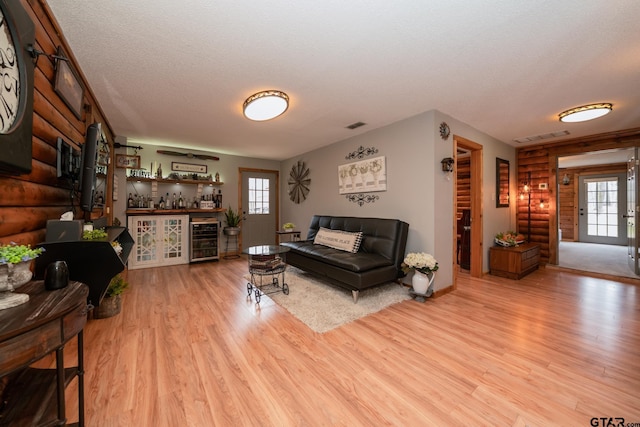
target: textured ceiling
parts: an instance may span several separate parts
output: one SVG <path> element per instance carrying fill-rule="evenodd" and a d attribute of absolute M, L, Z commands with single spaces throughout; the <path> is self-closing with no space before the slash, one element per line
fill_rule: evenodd
<path fill-rule="evenodd" d="M 573 137 L 640 127 L 640 2 L 636 0 L 571 0 L 559 1 L 487 0 L 249 1 L 227 0 L 117 0 L 101 1 L 47 0 L 81 68 L 116 134 L 137 142 L 272 159 L 285 159 L 435 108 L 510 145 L 517 138 L 566 130 Z M 250 122 L 242 116 L 241 106 L 247 96 L 264 89 L 285 90 L 291 98 L 290 108 L 282 117 L 266 122 Z M 615 111 L 607 116 L 583 124 L 564 124 L 557 121 L 559 111 L 592 102 L 613 102 Z M 353 131 L 344 127 L 359 120 L 368 124 Z"/>

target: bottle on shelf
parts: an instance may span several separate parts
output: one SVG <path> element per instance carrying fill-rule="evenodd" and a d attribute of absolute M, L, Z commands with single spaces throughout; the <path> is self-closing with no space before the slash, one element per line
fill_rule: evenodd
<path fill-rule="evenodd" d="M 166 195 L 165 204 L 165 208 L 167 209 L 171 209 L 171 204 L 169 196 L 169 194 L 167 191 Z"/>
<path fill-rule="evenodd" d="M 177 209 L 177 202 L 176 195 L 177 194 L 173 193 L 172 201 L 171 206 L 172 204 L 172 209 Z"/>
<path fill-rule="evenodd" d="M 183 207 L 184 209 L 185 205 L 183 197 L 181 192 L 180 191 L 178 203 L 178 208 L 182 209 Z"/>
<path fill-rule="evenodd" d="M 162 179 L 162 171 L 161 164 L 159 164 L 157 169 L 156 176 L 157 179 Z"/>
<path fill-rule="evenodd" d="M 129 193 L 129 197 L 128 200 L 127 205 L 129 208 L 133 208 L 134 206 L 134 200 L 132 194 L 133 193 Z"/>
<path fill-rule="evenodd" d="M 146 207 L 153 209 L 154 207 L 154 203 L 152 198 L 148 193 L 147 198 L 147 202 Z"/>
<path fill-rule="evenodd" d="M 158 206 L 158 209 L 164 209 L 166 208 L 164 199 L 162 195 L 161 195 Z"/>
<path fill-rule="evenodd" d="M 196 196 L 193 197 L 192 208 L 197 209 L 199 206 Z"/>

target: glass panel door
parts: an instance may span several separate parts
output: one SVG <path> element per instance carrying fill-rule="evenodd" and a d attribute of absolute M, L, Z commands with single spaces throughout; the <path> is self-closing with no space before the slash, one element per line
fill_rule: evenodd
<path fill-rule="evenodd" d="M 581 242 L 585 242 L 620 245 L 625 245 L 627 241 L 626 236 L 626 224 L 623 215 L 626 209 L 626 178 L 623 173 L 604 176 L 581 176 L 579 180 L 580 185 L 579 204 L 579 234 Z"/>

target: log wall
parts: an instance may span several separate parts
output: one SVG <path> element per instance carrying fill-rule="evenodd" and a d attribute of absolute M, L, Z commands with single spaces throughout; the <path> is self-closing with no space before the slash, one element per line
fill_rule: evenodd
<path fill-rule="evenodd" d="M 70 183 L 56 177 L 57 138 L 61 137 L 77 149 L 83 144 L 86 129 L 92 122 L 100 122 L 108 143 L 113 148 L 113 137 L 112 132 L 76 61 L 49 8 L 44 0 L 14 0 L 21 3 L 34 22 L 36 31 L 35 48 L 47 54 L 55 54 L 58 46 L 62 46 L 66 56 L 70 58 L 70 64 L 80 78 L 84 93 L 82 118 L 78 119 L 54 90 L 55 72 L 53 60 L 45 55 L 39 55 L 34 72 L 34 98 L 32 150 L 32 170 L 31 174 L 15 175 L 0 173 L 0 245 L 12 242 L 34 245 L 45 240 L 46 220 L 59 218 L 64 211 L 73 210 L 76 218 L 85 216 L 79 209 L 79 194 L 73 192 Z M 97 211 L 85 217 L 107 216 L 111 205 L 111 185 L 105 187 L 106 201 L 104 211 Z M 109 170 L 106 182 L 111 183 L 113 171 Z"/>
<path fill-rule="evenodd" d="M 456 180 L 457 188 L 457 219 L 461 219 L 463 210 L 471 210 L 471 156 L 467 157 L 462 157 L 457 159 L 456 166 L 457 182 Z"/>
<path fill-rule="evenodd" d="M 558 218 L 556 191 L 558 179 L 562 180 L 562 176 L 557 174 L 557 157 L 580 154 L 597 151 L 626 148 L 640 146 L 640 129 L 632 129 L 623 131 L 614 132 L 552 143 L 523 147 L 517 149 L 518 195 L 525 196 L 517 198 L 517 231 L 527 236 L 530 232 L 530 241 L 540 244 L 541 250 L 541 258 L 543 262 L 557 263 L 558 227 Z M 529 212 L 528 194 L 522 192 L 524 184 L 528 179 L 530 173 L 531 180 L 528 184 L 532 187 L 530 217 Z M 546 184 L 548 189 L 540 189 L 540 184 Z"/>

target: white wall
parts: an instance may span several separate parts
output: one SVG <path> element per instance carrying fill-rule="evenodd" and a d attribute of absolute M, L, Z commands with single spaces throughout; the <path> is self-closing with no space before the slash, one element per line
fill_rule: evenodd
<path fill-rule="evenodd" d="M 462 136 L 484 146 L 483 169 L 484 270 L 488 272 L 488 249 L 493 243 L 493 235 L 507 226 L 515 229 L 515 206 L 495 209 L 495 156 L 511 161 L 512 188 L 515 188 L 515 149 L 439 111 L 432 110 L 282 162 L 281 222 L 294 222 L 305 235 L 312 215 L 317 214 L 390 218 L 397 218 L 409 223 L 409 234 L 406 252 L 424 251 L 433 254 L 438 261 L 440 267 L 435 284 L 435 290 L 452 285 L 454 232 L 453 215 L 454 200 L 453 177 L 441 171 L 441 160 L 446 157 L 453 157 L 453 134 Z M 380 197 L 377 201 L 360 206 L 347 200 L 345 196 L 338 194 L 338 166 L 352 161 L 344 157 L 361 146 L 365 148 L 376 148 L 379 152 L 374 156 L 386 156 L 387 191 L 374 193 Z M 299 160 L 305 161 L 310 170 L 311 189 L 307 199 L 299 204 L 289 201 L 287 179 L 291 167 Z M 448 122 L 452 135 L 445 141 L 439 137 L 439 124 L 443 121 Z"/>

